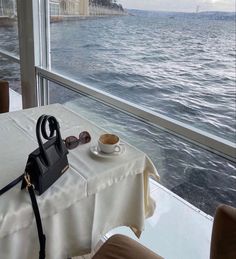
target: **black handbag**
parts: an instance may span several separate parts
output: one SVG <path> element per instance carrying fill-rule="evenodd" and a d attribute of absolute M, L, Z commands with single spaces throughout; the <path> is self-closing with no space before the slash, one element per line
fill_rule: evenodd
<path fill-rule="evenodd" d="M 69 167 L 68 161 L 67 157 L 68 151 L 61 137 L 59 126 L 59 124 L 55 117 L 46 115 L 42 115 L 37 121 L 36 130 L 36 134 L 38 142 L 39 147 L 29 155 L 28 160 L 26 166 L 25 172 L 32 185 L 33 185 L 37 194 L 40 195 L 50 187 Z M 26 187 L 27 183 L 24 177 L 22 184 L 22 189 Z M 47 122 L 48 122 L 50 133 L 48 136 L 46 128 Z M 48 141 L 43 144 L 41 136 Z M 56 131 L 56 136 L 53 135 Z"/>
<path fill-rule="evenodd" d="M 61 137 L 59 124 L 55 117 L 46 115 L 41 115 L 38 120 L 36 127 L 36 134 L 39 147 L 29 155 L 26 166 L 24 174 L 20 176 L 16 179 L 0 190 L 0 196 L 21 181 L 22 181 L 21 189 L 26 188 L 30 195 L 32 205 L 36 220 L 37 227 L 40 246 L 39 259 L 45 259 L 45 254 L 46 238 L 43 232 L 42 224 L 40 215 L 35 195 L 35 191 L 39 196 L 48 189 L 69 167 L 68 161 L 67 157 L 68 151 Z M 47 140 L 44 144 L 42 141 L 41 134 L 45 140 Z M 47 133 L 47 124 L 49 128 L 49 136 Z"/>

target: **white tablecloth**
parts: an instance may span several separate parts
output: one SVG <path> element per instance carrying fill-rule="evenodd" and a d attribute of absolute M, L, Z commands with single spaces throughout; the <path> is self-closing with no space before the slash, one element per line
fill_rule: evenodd
<path fill-rule="evenodd" d="M 93 248 L 101 237 L 112 228 L 123 225 L 133 227 L 138 235 L 144 229 L 144 219 L 152 215 L 155 209 L 155 204 L 149 196 L 148 178 L 150 174 L 158 178 L 157 172 L 151 161 L 144 153 L 125 143 L 125 154 L 111 158 L 102 158 L 94 156 L 90 151 L 90 145 L 95 145 L 100 134 L 104 133 L 105 131 L 79 115 L 58 104 L 0 115 L 0 189 L 24 172 L 28 154 L 38 147 L 35 134 L 35 128 L 38 117 L 42 114 L 54 115 L 59 121 L 63 138 L 70 135 L 78 136 L 81 131 L 85 130 L 89 131 L 92 137 L 91 143 L 80 146 L 70 152 L 68 157 L 70 166 L 69 170 L 47 191 L 37 198 L 45 234 L 47 238 L 46 249 L 46 258 L 59 259 L 87 253 Z M 8 259 L 27 259 L 38 258 L 38 252 L 39 248 L 36 225 L 28 192 L 20 190 L 20 183 L 12 189 L 0 197 L 0 258 Z"/>

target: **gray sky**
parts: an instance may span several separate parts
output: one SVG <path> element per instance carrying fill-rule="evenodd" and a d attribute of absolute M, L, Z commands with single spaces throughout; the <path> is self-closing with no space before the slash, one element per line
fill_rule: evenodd
<path fill-rule="evenodd" d="M 198 5 L 199 7 L 199 11 L 234 11 L 235 13 L 235 0 L 117 0 L 117 2 L 122 4 L 124 8 L 148 10 L 171 11 L 172 11 L 195 12 Z"/>

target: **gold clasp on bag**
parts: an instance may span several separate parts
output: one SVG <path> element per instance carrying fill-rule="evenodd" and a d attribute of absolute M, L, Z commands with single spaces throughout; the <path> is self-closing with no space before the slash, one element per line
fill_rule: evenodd
<path fill-rule="evenodd" d="M 24 176 L 24 178 L 26 182 L 26 189 L 28 190 L 29 187 L 32 186 L 34 190 L 35 187 L 34 186 L 30 181 L 30 175 L 26 173 Z"/>

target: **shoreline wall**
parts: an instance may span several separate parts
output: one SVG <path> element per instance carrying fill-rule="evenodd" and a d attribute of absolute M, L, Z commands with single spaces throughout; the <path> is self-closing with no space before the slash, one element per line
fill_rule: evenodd
<path fill-rule="evenodd" d="M 108 15 L 126 15 L 126 13 L 124 11 L 117 9 L 108 8 L 101 6 L 90 5 L 89 8 L 89 15 L 91 16 Z"/>
<path fill-rule="evenodd" d="M 50 16 L 50 22 L 52 23 L 56 22 L 69 21 L 81 20 L 90 19 L 109 18 L 107 17 L 118 16 L 122 14 L 114 14 L 116 15 L 110 14 L 100 14 L 98 15 L 91 15 L 87 16 L 81 15 L 83 16 L 79 15 L 66 15 L 54 16 Z M 125 15 L 127 14 L 123 14 L 121 15 Z"/>

